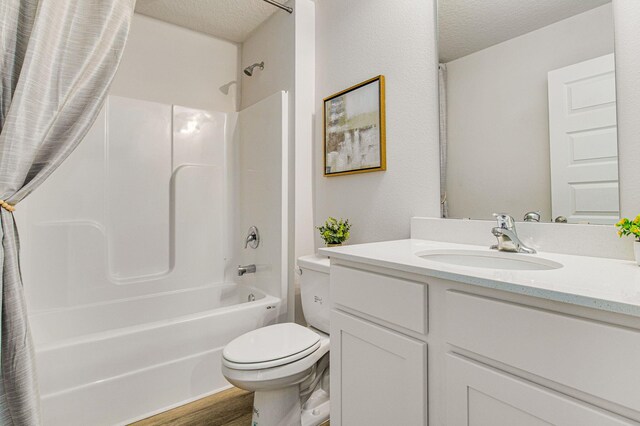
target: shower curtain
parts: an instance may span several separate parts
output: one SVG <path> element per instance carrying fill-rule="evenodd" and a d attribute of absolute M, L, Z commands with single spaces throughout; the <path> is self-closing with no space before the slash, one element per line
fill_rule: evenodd
<path fill-rule="evenodd" d="M 84 137 L 100 110 L 120 60 L 133 13 L 135 0 L 1 0 L 0 5 L 0 233 L 1 306 L 0 375 L 0 425 L 40 425 L 40 406 L 34 363 L 34 353 L 28 325 L 20 271 L 18 233 L 12 212 L 17 204 L 41 184 L 66 158 Z M 73 208 L 73 200 L 69 200 L 69 208 Z"/>

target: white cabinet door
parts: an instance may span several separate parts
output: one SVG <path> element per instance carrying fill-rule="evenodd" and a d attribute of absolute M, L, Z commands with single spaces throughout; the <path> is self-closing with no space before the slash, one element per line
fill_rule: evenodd
<path fill-rule="evenodd" d="M 331 316 L 331 426 L 373 426 L 406 425 L 415 426 L 426 425 L 426 385 L 427 381 L 426 358 L 426 343 L 405 336 L 368 322 L 332 309 Z"/>
<path fill-rule="evenodd" d="M 617 145 L 615 76 L 614 55 L 610 54 L 549 72 L 548 77 L 550 144 L 552 196 L 552 217 L 565 216 L 570 223 L 583 223 L 613 224 L 618 220 L 619 213 Z"/>
<path fill-rule="evenodd" d="M 539 426 L 546 425 L 569 426 L 606 426 L 637 425 L 636 423 L 569 397 L 459 356 L 448 353 L 446 362 L 447 416 L 447 426 Z"/>

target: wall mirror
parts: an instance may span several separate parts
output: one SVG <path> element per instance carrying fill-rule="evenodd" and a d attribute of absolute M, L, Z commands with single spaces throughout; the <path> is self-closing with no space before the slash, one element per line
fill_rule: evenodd
<path fill-rule="evenodd" d="M 454 218 L 491 219 L 494 212 L 506 212 L 521 221 L 528 212 L 539 212 L 541 221 L 564 221 L 572 223 L 613 224 L 619 219 L 619 204 L 613 12 L 611 0 L 438 0 L 440 89 L 443 216 Z"/>

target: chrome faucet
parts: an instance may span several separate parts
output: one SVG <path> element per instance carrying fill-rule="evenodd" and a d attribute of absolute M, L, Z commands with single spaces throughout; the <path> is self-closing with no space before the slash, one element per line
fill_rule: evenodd
<path fill-rule="evenodd" d="M 250 265 L 243 265 L 245 266 L 239 265 L 238 267 L 238 271 L 237 269 L 238 276 L 242 276 L 248 273 L 255 273 L 256 271 L 256 267 L 255 263 Z"/>
<path fill-rule="evenodd" d="M 507 214 L 502 213 L 492 215 L 496 218 L 498 226 L 492 229 L 492 234 L 498 239 L 498 244 L 490 246 L 490 248 L 495 250 L 520 253 L 527 253 L 532 254 L 536 253 L 536 250 L 525 245 L 519 238 L 516 231 L 515 222 L 513 218 Z"/>
<path fill-rule="evenodd" d="M 541 216 L 540 211 L 530 211 L 532 212 L 527 212 L 524 216 L 524 221 L 527 222 L 540 222 L 541 218 Z"/>

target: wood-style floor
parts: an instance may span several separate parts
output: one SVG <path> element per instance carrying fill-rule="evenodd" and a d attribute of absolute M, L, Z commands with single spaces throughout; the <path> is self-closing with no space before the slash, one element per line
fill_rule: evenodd
<path fill-rule="evenodd" d="M 132 424 L 129 426 L 250 426 L 252 418 L 253 398 L 253 393 L 233 388 L 193 402 L 156 415 Z M 330 426 L 328 421 L 321 426 Z"/>
<path fill-rule="evenodd" d="M 193 402 L 159 414 L 132 424 L 131 426 L 250 426 L 252 417 L 253 393 L 233 388 Z"/>

